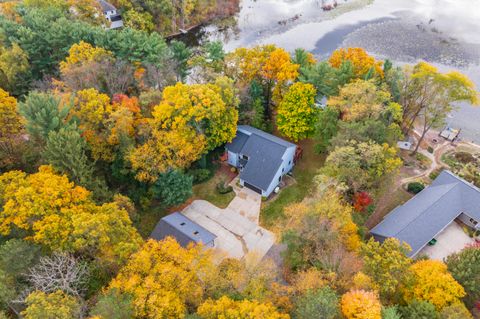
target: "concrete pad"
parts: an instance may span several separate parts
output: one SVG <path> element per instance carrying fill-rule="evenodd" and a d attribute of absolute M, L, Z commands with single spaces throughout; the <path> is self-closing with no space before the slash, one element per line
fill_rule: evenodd
<path fill-rule="evenodd" d="M 234 186 L 236 196 L 226 209 L 221 209 L 206 201 L 202 200 L 196 200 L 183 210 L 183 214 L 217 236 L 215 240 L 215 248 L 221 252 L 225 252 L 225 257 L 231 257 L 239 259 L 243 258 L 246 254 L 254 252 L 259 259 L 263 258 L 275 242 L 275 238 L 274 234 L 263 228 L 258 225 L 259 216 L 261 204 L 261 196 L 258 194 L 246 188 L 241 188 L 237 186 L 235 181 L 230 185 Z"/>
<path fill-rule="evenodd" d="M 447 257 L 452 254 L 462 250 L 466 246 L 474 242 L 474 240 L 467 235 L 462 228 L 457 222 L 454 221 L 449 225 L 436 237 L 437 243 L 432 246 L 425 246 L 419 253 L 419 255 L 425 254 L 430 257 L 430 259 L 440 260 L 443 261 Z"/>

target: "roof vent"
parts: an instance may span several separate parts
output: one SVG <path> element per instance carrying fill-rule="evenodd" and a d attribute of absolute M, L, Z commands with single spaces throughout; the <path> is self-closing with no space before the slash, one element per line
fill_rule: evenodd
<path fill-rule="evenodd" d="M 192 234 L 197 235 L 200 233 L 197 231 L 196 231 Z"/>
<path fill-rule="evenodd" d="M 181 225 L 182 226 L 183 226 L 187 223 L 183 222 L 179 224 Z"/>

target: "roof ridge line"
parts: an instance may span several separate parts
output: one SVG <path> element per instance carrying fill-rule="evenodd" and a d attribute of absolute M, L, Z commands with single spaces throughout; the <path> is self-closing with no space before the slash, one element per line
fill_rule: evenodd
<path fill-rule="evenodd" d="M 435 186 L 434 187 L 451 185 L 455 185 L 455 187 L 453 187 L 450 189 L 437 199 L 430 205 L 427 207 L 429 208 L 435 205 L 442 199 L 444 195 L 449 193 L 450 192 L 458 186 L 458 183 L 448 183 L 450 184 L 446 184 Z M 398 234 L 405 229 L 416 220 L 422 216 L 427 209 L 424 209 L 419 215 L 407 224 L 401 230 L 394 234 L 396 235 Z M 417 196 L 413 196 L 409 201 L 415 198 Z M 402 206 L 406 204 L 406 203 L 402 205 L 400 206 Z"/>

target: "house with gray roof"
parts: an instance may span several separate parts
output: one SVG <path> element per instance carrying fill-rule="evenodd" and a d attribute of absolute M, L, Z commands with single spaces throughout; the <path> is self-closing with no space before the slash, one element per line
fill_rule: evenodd
<path fill-rule="evenodd" d="M 233 141 L 226 145 L 229 164 L 239 169 L 239 173 L 240 184 L 251 189 L 265 197 L 269 196 L 281 182 L 284 175 L 290 172 L 293 168 L 296 149 L 296 145 L 260 130 L 246 125 L 239 125 L 237 128 L 237 134 Z"/>
<path fill-rule="evenodd" d="M 480 229 L 480 189 L 449 171 L 444 170 L 430 185 L 404 204 L 396 208 L 391 212 L 376 226 L 370 232 L 376 240 L 381 242 L 390 237 L 394 237 L 410 245 L 412 249 L 409 257 L 414 257 L 428 244 L 445 230 L 449 225 L 457 220 L 474 229 Z"/>
<path fill-rule="evenodd" d="M 191 243 L 199 244 L 200 243 L 207 247 L 214 247 L 215 235 L 206 229 L 179 212 L 175 212 L 162 218 L 157 224 L 150 236 L 150 238 L 157 240 L 162 240 L 168 237 L 173 237 L 181 246 L 186 247 Z"/>
<path fill-rule="evenodd" d="M 123 27 L 123 21 L 121 16 L 118 12 L 115 6 L 114 6 L 110 3 L 104 0 L 98 0 L 99 3 L 103 13 L 105 17 L 110 23 L 110 29 L 115 29 Z"/>

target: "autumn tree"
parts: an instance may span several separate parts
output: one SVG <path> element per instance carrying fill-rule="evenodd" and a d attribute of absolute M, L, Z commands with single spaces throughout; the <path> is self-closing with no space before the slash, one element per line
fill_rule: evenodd
<path fill-rule="evenodd" d="M 433 128 L 438 128 L 444 125 L 446 117 L 454 108 L 454 103 L 463 101 L 474 104 L 478 104 L 478 93 L 475 89 L 474 83 L 467 77 L 459 72 L 453 71 L 446 73 L 439 72 L 437 68 L 425 62 L 421 62 L 412 67 L 407 65 L 404 69 L 404 72 L 400 86 L 400 104 L 404 107 L 403 128 L 406 134 L 414 125 L 418 121 L 421 127 L 420 138 L 417 144 L 417 149 L 427 132 Z"/>
<path fill-rule="evenodd" d="M 137 249 L 141 239 L 132 225 L 127 212 L 118 208 L 117 203 L 108 203 L 98 206 L 92 202 L 90 192 L 68 181 L 68 177 L 55 174 L 51 166 L 41 166 L 38 173 L 28 175 L 22 172 L 16 171 L 0 175 L 0 198 L 3 205 L 3 210 L 0 220 L 0 232 L 4 235 L 8 235 L 17 229 L 25 231 L 27 235 L 26 239 L 44 246 L 52 250 L 73 252 L 78 251 L 97 257 L 106 264 L 122 263 L 131 253 Z"/>
<path fill-rule="evenodd" d="M 289 88 L 278 108 L 277 119 L 277 125 L 280 132 L 297 143 L 298 140 L 306 138 L 314 132 L 316 119 L 318 111 L 315 105 L 315 100 L 316 92 L 313 86 L 314 85 L 298 82 L 289 87 Z"/>
<path fill-rule="evenodd" d="M 361 290 L 354 290 L 346 293 L 342 296 L 341 301 L 341 310 L 344 316 L 348 319 L 381 319 L 381 305 L 376 294 L 373 292 Z"/>
<path fill-rule="evenodd" d="M 458 283 L 460 283 L 464 288 L 466 292 L 465 300 L 468 306 L 473 306 L 480 298 L 480 247 L 475 246 L 465 248 L 461 251 L 447 257 L 446 262 L 449 271 Z"/>
<path fill-rule="evenodd" d="M 286 244 L 287 248 L 284 253 L 286 264 L 294 270 L 305 270 L 313 266 L 321 271 L 337 273 L 338 276 L 336 282 L 339 286 L 348 286 L 354 273 L 359 270 L 360 262 L 354 252 L 359 248 L 360 242 L 357 232 L 358 228 L 353 222 L 351 216 L 352 208 L 345 204 L 334 191 L 330 190 L 320 194 L 304 203 L 290 205 L 285 210 L 288 220 L 286 230 L 282 235 L 282 242 Z"/>
<path fill-rule="evenodd" d="M 111 95 L 119 93 L 125 93 L 130 87 L 134 85 L 134 68 L 128 63 L 122 60 L 116 59 L 111 52 L 99 47 L 95 47 L 85 42 L 81 41 L 70 48 L 69 53 L 65 60 L 60 63 L 61 78 L 68 88 L 74 91 L 78 91 L 93 88 L 101 92 Z"/>
<path fill-rule="evenodd" d="M 213 266 L 209 250 L 205 250 L 200 246 L 190 246 L 183 249 L 174 239 L 169 237 L 162 241 L 148 240 L 139 251 L 132 256 L 126 265 L 122 268 L 117 276 L 110 284 L 109 289 L 115 289 L 119 292 L 129 294 L 133 297 L 133 304 L 136 316 L 144 318 L 183 318 L 188 308 L 193 309 L 200 304 L 204 293 L 205 277 Z"/>
<path fill-rule="evenodd" d="M 70 105 L 61 102 L 61 99 L 49 93 L 42 93 L 33 91 L 27 96 L 24 102 L 19 103 L 18 109 L 20 114 L 26 119 L 26 129 L 32 138 L 43 143 L 47 140 L 48 134 L 52 131 L 57 131 L 64 126 L 70 109 Z"/>
<path fill-rule="evenodd" d="M 228 67 L 227 74 L 245 86 L 249 85 L 253 80 L 257 80 L 264 88 L 264 90 L 267 108 L 269 107 L 272 100 L 277 104 L 281 101 L 282 96 L 289 82 L 295 80 L 298 76 L 299 65 L 292 63 L 290 55 L 284 50 L 273 45 L 266 45 L 264 46 L 257 46 L 250 49 L 244 48 L 237 49 L 226 57 L 226 63 Z M 270 109 L 267 109 L 267 114 L 269 118 L 271 114 Z"/>
<path fill-rule="evenodd" d="M 472 315 L 463 303 L 458 303 L 445 307 L 440 313 L 439 319 L 473 319 Z"/>
<path fill-rule="evenodd" d="M 0 167 L 8 167 L 15 163 L 15 162 L 19 157 L 18 149 L 21 144 L 23 144 L 21 135 L 24 131 L 24 121 L 17 111 L 17 102 L 15 98 L 11 96 L 7 92 L 0 89 Z"/>
<path fill-rule="evenodd" d="M 233 300 L 226 296 L 224 296 L 217 300 L 212 300 L 210 299 L 205 302 L 198 308 L 197 313 L 202 319 L 270 319 L 287 319 L 291 318 L 287 314 L 283 314 L 277 311 L 274 306 L 269 303 L 265 303 L 263 304 L 256 301 L 245 300 L 237 301 Z"/>
<path fill-rule="evenodd" d="M 329 155 L 326 160 L 326 164 L 322 171 L 327 175 L 337 179 L 339 181 L 345 183 L 355 192 L 363 188 L 371 187 L 386 175 L 396 171 L 401 166 L 402 162 L 398 156 L 396 148 L 392 147 L 385 143 L 380 145 L 372 141 L 364 142 L 349 141 L 346 146 L 336 147 Z"/>
<path fill-rule="evenodd" d="M 49 294 L 38 291 L 32 292 L 26 299 L 26 309 L 22 312 L 22 316 L 26 319 L 77 319 L 81 318 L 81 307 L 77 299 L 66 294 L 60 290 Z"/>
<path fill-rule="evenodd" d="M 354 69 L 354 73 L 357 78 L 363 78 L 370 74 L 376 75 L 382 77 L 383 77 L 382 61 L 376 61 L 374 57 L 370 56 L 363 48 L 349 48 L 345 49 L 341 48 L 334 51 L 330 57 L 329 62 L 333 67 L 338 68 L 346 61 L 350 61 L 352 64 Z"/>
<path fill-rule="evenodd" d="M 137 179 L 148 182 L 155 182 L 160 174 L 164 173 L 171 169 L 181 169 L 186 168 L 205 153 L 233 139 L 236 133 L 236 125 L 238 118 L 238 112 L 236 108 L 238 103 L 232 83 L 224 78 L 218 78 L 216 84 L 203 84 L 187 85 L 179 83 L 164 90 L 162 102 L 156 107 L 153 113 L 153 118 L 150 122 L 151 130 L 151 136 L 145 143 L 132 151 L 129 157 L 133 167 L 137 172 Z"/>
<path fill-rule="evenodd" d="M 368 119 L 377 119 L 384 110 L 391 98 L 390 93 L 383 89 L 378 87 L 371 81 L 358 80 L 348 84 L 341 88 L 338 96 L 331 97 L 328 101 L 328 106 L 339 111 L 343 120 L 348 121 L 356 121 Z"/>
<path fill-rule="evenodd" d="M 28 56 L 17 43 L 13 43 L 11 47 L 1 46 L 0 49 L 0 87 L 17 95 L 24 94 L 28 86 L 30 66 L 29 63 Z"/>
<path fill-rule="evenodd" d="M 437 310 L 441 310 L 445 307 L 460 302 L 460 298 L 465 297 L 465 290 L 452 276 L 448 271 L 446 265 L 440 261 L 430 260 L 421 260 L 412 265 L 410 269 L 413 275 L 413 280 L 412 285 L 406 288 L 404 293 L 404 297 L 406 301 L 416 300 L 427 301 L 433 304 Z"/>
<path fill-rule="evenodd" d="M 400 291 L 400 286 L 406 282 L 409 277 L 409 273 L 408 269 L 412 263 L 411 259 L 407 256 L 411 249 L 406 243 L 401 243 L 396 239 L 390 238 L 381 243 L 372 239 L 362 246 L 361 251 L 364 263 L 364 270 L 366 274 L 372 277 L 380 289 L 381 297 L 387 300 L 395 300 L 395 295 Z"/>

